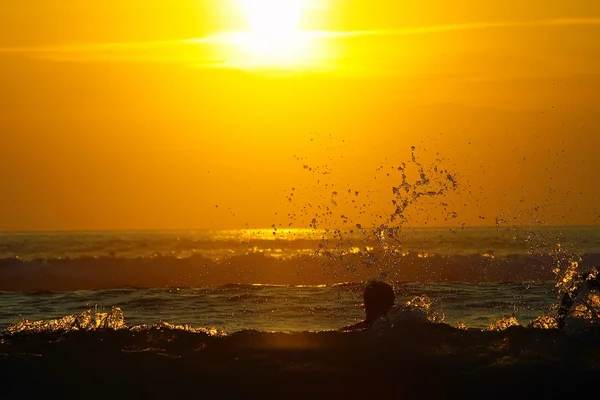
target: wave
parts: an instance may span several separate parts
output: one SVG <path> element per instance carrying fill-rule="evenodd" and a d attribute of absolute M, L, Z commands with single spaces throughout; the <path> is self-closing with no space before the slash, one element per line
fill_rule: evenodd
<path fill-rule="evenodd" d="M 489 330 L 457 328 L 419 318 L 406 318 L 373 331 L 344 333 L 335 331 L 288 333 L 246 331 L 224 334 L 214 329 L 171 324 L 164 322 L 150 326 L 126 326 L 120 309 L 103 313 L 92 310 L 82 314 L 22 325 L 12 331 L 0 333 L 0 375 L 4 379 L 0 389 L 0 397 L 13 398 L 56 397 L 129 398 L 150 395 L 154 397 L 187 397 L 199 394 L 229 397 L 251 394 L 272 397 L 286 393 L 295 398 L 317 397 L 322 398 L 339 397 L 390 396 L 400 391 L 407 398 L 453 397 L 468 398 L 522 396 L 530 398 L 549 398 L 564 390 L 585 395 L 598 384 L 597 365 L 600 343 L 598 331 L 569 335 L 557 329 L 544 329 L 543 320 L 535 327 L 522 327 L 512 318 L 499 321 Z"/>
<path fill-rule="evenodd" d="M 244 293 L 246 294 L 241 294 L 233 296 L 230 297 L 226 299 L 226 301 L 235 303 L 238 302 L 245 302 L 250 301 L 256 303 L 262 303 L 271 301 L 277 297 L 273 296 L 261 296 L 254 294 L 248 293 Z"/>
<path fill-rule="evenodd" d="M 398 282 L 521 282 L 535 281 L 556 282 L 556 264 L 570 265 L 571 259 L 560 259 L 552 255 L 516 255 L 492 257 L 477 255 L 464 256 L 460 255 L 447 256 L 435 255 L 425 256 L 415 253 L 401 254 L 381 252 L 374 252 L 367 255 L 359 254 L 308 256 L 300 256 L 290 259 L 279 259 L 259 254 L 235 256 L 219 261 L 200 256 L 184 258 L 165 256 L 130 258 L 104 257 L 92 257 L 45 259 L 26 261 L 13 258 L 0 259 L 0 291 L 18 291 L 33 292 L 102 289 L 126 287 L 140 288 L 189 287 L 217 287 L 232 283 L 243 284 L 294 285 L 330 285 L 342 282 L 359 282 L 371 279 L 386 279 Z M 600 254 L 589 254 L 576 258 L 580 268 L 591 268 L 600 265 Z"/>
<path fill-rule="evenodd" d="M 0 258 L 17 256 L 26 260 L 39 258 L 115 256 L 127 258 L 150 257 L 156 254 L 168 254 L 179 257 L 187 257 L 194 254 L 214 258 L 258 252 L 280 257 L 312 253 L 324 243 L 330 249 L 340 252 L 360 251 L 366 247 L 378 247 L 382 245 L 380 228 L 362 228 L 358 229 L 325 230 L 319 229 L 275 229 L 208 231 L 178 231 L 162 232 L 158 231 L 118 232 L 8 233 L 0 235 Z M 385 244 L 404 251 L 446 255 L 457 254 L 463 255 L 480 254 L 491 251 L 497 255 L 524 254 L 534 248 L 552 249 L 557 242 L 579 254 L 598 252 L 598 242 L 600 231 L 597 227 L 536 227 L 464 228 L 405 228 L 394 233 Z"/>
<path fill-rule="evenodd" d="M 128 325 L 125 321 L 125 314 L 121 308 L 113 307 L 109 310 L 103 310 L 95 307 L 87 309 L 80 313 L 66 315 L 62 317 L 53 319 L 32 321 L 24 320 L 11 325 L 0 333 L 0 343 L 4 343 L 12 338 L 16 338 L 33 335 L 62 334 L 67 334 L 75 332 L 114 332 L 118 331 L 137 332 L 166 331 L 182 331 L 194 333 L 200 333 L 212 337 L 228 337 L 248 330 L 230 333 L 223 332 L 213 327 L 196 327 L 186 324 L 174 324 L 164 321 L 149 326 L 145 324 L 137 325 Z M 425 296 L 419 296 L 403 304 L 395 306 L 385 317 L 380 318 L 366 334 L 371 336 L 378 337 L 413 326 L 419 329 L 424 325 L 445 325 L 444 317 L 436 307 L 435 303 Z M 488 331 L 502 331 L 512 327 L 522 327 L 517 318 L 513 315 L 495 321 L 489 326 Z M 543 314 L 527 326 L 531 328 L 538 329 L 554 329 L 558 326 L 552 322 L 555 318 Z M 579 316 L 577 318 L 589 323 L 578 333 L 595 329 L 598 322 L 590 318 Z M 461 327 L 456 328 L 468 331 L 482 331 L 479 329 Z"/>

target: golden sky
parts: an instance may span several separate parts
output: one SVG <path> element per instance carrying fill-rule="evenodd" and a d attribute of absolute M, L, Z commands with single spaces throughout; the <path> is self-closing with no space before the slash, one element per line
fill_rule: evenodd
<path fill-rule="evenodd" d="M 391 187 L 401 184 L 398 166 L 411 160 L 411 145 L 419 163 L 429 169 L 436 165 L 456 178 L 457 187 L 429 200 L 422 198 L 406 209 L 411 225 L 494 225 L 497 219 L 512 224 L 597 225 L 600 221 L 600 174 L 596 159 L 600 141 L 600 1 L 508 0 L 501 2 L 425 0 L 416 1 L 378 0 L 7 0 L 0 7 L 0 230 L 188 229 L 285 226 L 306 227 L 316 213 L 320 223 L 337 227 L 343 214 L 366 226 L 383 222 L 395 198 Z M 326 206 L 336 212 L 323 217 Z"/>

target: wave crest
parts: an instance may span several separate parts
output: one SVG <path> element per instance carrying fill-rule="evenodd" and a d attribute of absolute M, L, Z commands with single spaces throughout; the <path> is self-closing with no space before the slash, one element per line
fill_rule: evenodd
<path fill-rule="evenodd" d="M 31 333 L 64 332 L 77 331 L 114 330 L 127 329 L 123 311 L 117 307 L 113 307 L 110 311 L 106 312 L 99 311 L 95 308 L 86 310 L 80 314 L 74 314 L 55 319 L 48 320 L 32 321 L 24 320 L 8 327 L 7 332 L 10 334 L 14 334 L 27 332 Z"/>
<path fill-rule="evenodd" d="M 164 256 L 145 258 L 86 257 L 73 259 L 50 259 L 27 261 L 15 259 L 0 259 L 0 291 L 24 291 L 28 292 L 103 289 L 122 287 L 214 287 L 229 284 L 311 285 L 334 284 L 341 282 L 356 282 L 383 278 L 398 282 L 496 282 L 555 281 L 556 259 L 549 255 L 522 255 L 500 256 L 493 258 L 477 255 L 464 256 L 458 255 L 448 256 L 434 255 L 423 257 L 416 253 L 394 254 L 375 252 L 369 255 L 369 263 L 360 254 L 350 254 L 335 257 L 315 256 L 300 256 L 290 259 L 278 259 L 258 254 L 231 257 L 217 262 L 200 256 L 181 258 Z M 589 268 L 600 265 L 600 254 L 590 254 L 581 257 L 580 268 Z"/>

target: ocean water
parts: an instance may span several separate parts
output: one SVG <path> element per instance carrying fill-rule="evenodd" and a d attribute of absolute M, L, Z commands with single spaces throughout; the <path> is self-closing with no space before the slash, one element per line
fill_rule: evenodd
<path fill-rule="evenodd" d="M 178 398 L 194 396 L 320 398 L 387 396 L 398 394 L 408 398 L 504 398 L 509 397 L 546 398 L 582 395 L 597 387 L 600 367 L 599 296 L 590 292 L 570 313 L 566 329 L 558 330 L 556 316 L 561 297 L 581 282 L 578 273 L 600 267 L 600 227 L 517 227 L 387 230 L 360 227 L 352 231 L 296 230 L 279 229 L 178 232 L 3 233 L 0 237 L 0 398 Z M 337 329 L 363 319 L 362 291 L 368 279 L 383 279 L 394 286 L 398 308 L 368 332 L 343 333 Z"/>
<path fill-rule="evenodd" d="M 165 322 L 212 328 L 227 332 L 249 329 L 286 332 L 332 330 L 362 318 L 362 286 L 367 279 L 383 279 L 393 284 L 399 303 L 419 298 L 427 299 L 448 324 L 482 329 L 512 315 L 524 326 L 539 317 L 553 312 L 574 271 L 591 269 L 600 265 L 600 228 L 592 227 L 513 228 L 405 229 L 395 235 L 393 241 L 365 229 L 342 233 L 319 230 L 244 230 L 175 232 L 6 233 L 0 236 L 0 330 L 22 322 L 53 319 L 90 310 L 110 311 L 114 306 L 123 310 L 127 322 L 134 325 Z"/>
<path fill-rule="evenodd" d="M 180 325 L 187 324 L 192 326 L 214 328 L 230 333 L 246 329 L 284 332 L 333 330 L 355 322 L 363 317 L 362 300 L 362 283 L 325 286 L 275 286 L 229 285 L 208 289 L 186 288 L 128 288 L 59 292 L 36 292 L 27 294 L 5 292 L 0 295 L 0 328 L 6 328 L 11 324 L 18 324 L 25 320 L 33 321 L 58 318 L 69 314 L 79 314 L 92 309 L 99 312 L 110 311 L 114 306 L 123 310 L 128 324 L 137 325 L 150 325 L 164 321 Z M 427 298 L 447 323 L 452 325 L 463 324 L 468 327 L 487 328 L 497 321 L 512 315 L 525 324 L 546 313 L 557 302 L 553 285 L 548 283 L 484 283 L 480 284 L 460 283 L 396 283 L 395 287 L 398 302 L 407 302 L 417 298 Z"/>

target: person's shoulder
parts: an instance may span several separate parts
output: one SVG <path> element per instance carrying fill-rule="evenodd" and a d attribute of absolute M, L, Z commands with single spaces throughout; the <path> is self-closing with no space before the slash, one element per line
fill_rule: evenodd
<path fill-rule="evenodd" d="M 427 320 L 427 315 L 425 310 L 404 304 L 398 304 L 391 308 L 389 312 L 387 313 L 386 318 L 392 322 L 399 322 L 405 320 L 412 320 L 416 319 L 421 320 Z"/>

